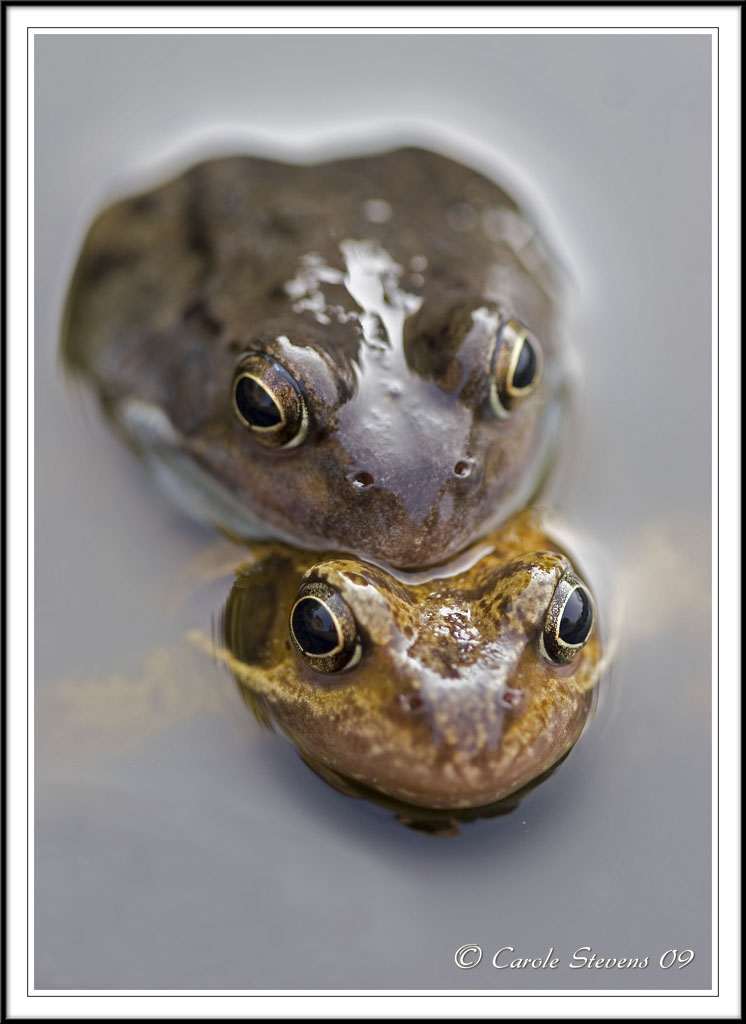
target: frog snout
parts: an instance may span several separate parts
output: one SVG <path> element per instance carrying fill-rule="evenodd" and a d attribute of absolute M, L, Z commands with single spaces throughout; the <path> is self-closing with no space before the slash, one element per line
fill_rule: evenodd
<path fill-rule="evenodd" d="M 480 751 L 493 750 L 500 744 L 506 714 L 519 710 L 522 703 L 523 693 L 512 684 L 515 666 L 513 658 L 499 659 L 493 664 L 480 664 L 468 667 L 462 677 L 425 681 L 416 694 L 416 698 L 402 701 L 409 713 L 426 717 L 436 746 L 456 748 L 468 757 L 476 756 Z"/>

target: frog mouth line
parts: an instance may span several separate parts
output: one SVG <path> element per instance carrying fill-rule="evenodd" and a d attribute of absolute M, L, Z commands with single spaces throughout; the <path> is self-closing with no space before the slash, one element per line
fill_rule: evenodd
<path fill-rule="evenodd" d="M 403 826 L 439 837 L 453 837 L 459 833 L 459 824 L 506 814 L 515 810 L 523 798 L 555 772 L 570 753 L 569 748 L 552 766 L 523 786 L 497 801 L 476 806 L 457 806 L 438 808 L 409 803 L 402 799 L 388 795 L 338 771 L 306 752 L 300 751 L 301 760 L 322 780 L 345 795 L 370 802 L 393 814 Z"/>

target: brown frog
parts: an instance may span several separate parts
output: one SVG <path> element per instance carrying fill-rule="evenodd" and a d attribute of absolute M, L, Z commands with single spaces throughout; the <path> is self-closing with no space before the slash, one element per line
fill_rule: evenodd
<path fill-rule="evenodd" d="M 391 573 L 363 561 L 332 555 L 317 556 L 280 546 L 256 546 L 251 561 L 239 569 L 222 617 L 223 657 L 259 719 L 280 726 L 319 773 L 415 806 L 460 809 L 492 804 L 527 786 L 552 768 L 574 745 L 592 709 L 602 663 L 593 597 L 564 553 L 544 532 L 535 513 L 522 513 L 448 565 L 422 573 Z"/>
<path fill-rule="evenodd" d="M 419 567 L 443 561 L 522 506 L 539 484 L 555 434 L 562 384 L 556 325 L 557 283 L 553 267 L 526 217 L 502 189 L 473 170 L 433 152 L 410 148 L 373 156 L 305 166 L 241 156 L 207 161 L 153 190 L 114 204 L 98 217 L 85 240 L 68 299 L 62 350 L 68 368 L 89 378 L 118 429 L 181 503 L 237 539 L 272 537 L 313 549 L 335 548 L 399 567 Z"/>

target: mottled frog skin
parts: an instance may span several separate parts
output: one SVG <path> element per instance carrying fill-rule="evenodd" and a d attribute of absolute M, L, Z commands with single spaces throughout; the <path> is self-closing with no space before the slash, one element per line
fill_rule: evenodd
<path fill-rule="evenodd" d="M 279 725 L 311 763 L 400 801 L 429 808 L 473 808 L 499 801 L 535 780 L 559 761 L 575 743 L 592 708 L 601 664 L 601 650 L 592 598 L 564 553 L 544 532 L 534 512 L 518 516 L 444 568 L 416 574 L 390 573 L 363 561 L 331 555 L 312 555 L 278 545 L 256 545 L 251 561 L 239 569 L 222 617 L 223 654 L 259 719 Z"/>
<path fill-rule="evenodd" d="M 339 549 L 394 566 L 413 568 L 440 563 L 519 509 L 537 487 L 557 425 L 562 379 L 557 337 L 557 279 L 542 244 L 512 198 L 482 175 L 436 153 L 409 148 L 373 156 L 305 166 L 240 156 L 206 161 L 156 189 L 111 205 L 94 221 L 83 246 L 67 303 L 62 350 L 68 368 L 88 378 L 119 430 L 181 503 L 238 539 L 273 537 L 310 549 Z"/>

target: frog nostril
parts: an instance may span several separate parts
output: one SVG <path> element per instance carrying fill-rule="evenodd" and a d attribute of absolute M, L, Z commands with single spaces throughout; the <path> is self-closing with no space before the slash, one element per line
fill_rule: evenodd
<path fill-rule="evenodd" d="M 463 460 L 459 460 L 455 465 L 453 471 L 456 476 L 460 478 L 466 478 L 470 476 L 474 467 L 474 460 L 470 459 L 465 459 Z"/>
<path fill-rule="evenodd" d="M 352 479 L 353 486 L 359 489 L 364 489 L 371 486 L 374 482 L 374 478 L 369 472 L 361 471 L 354 475 Z"/>
<path fill-rule="evenodd" d="M 416 694 L 400 694 L 397 699 L 400 706 L 406 713 L 416 714 L 422 711 L 424 707 L 424 702 L 423 698 Z"/>
<path fill-rule="evenodd" d="M 499 698 L 499 702 L 504 709 L 509 710 L 513 710 L 519 706 L 523 698 L 523 691 L 519 689 L 506 688 Z"/>

